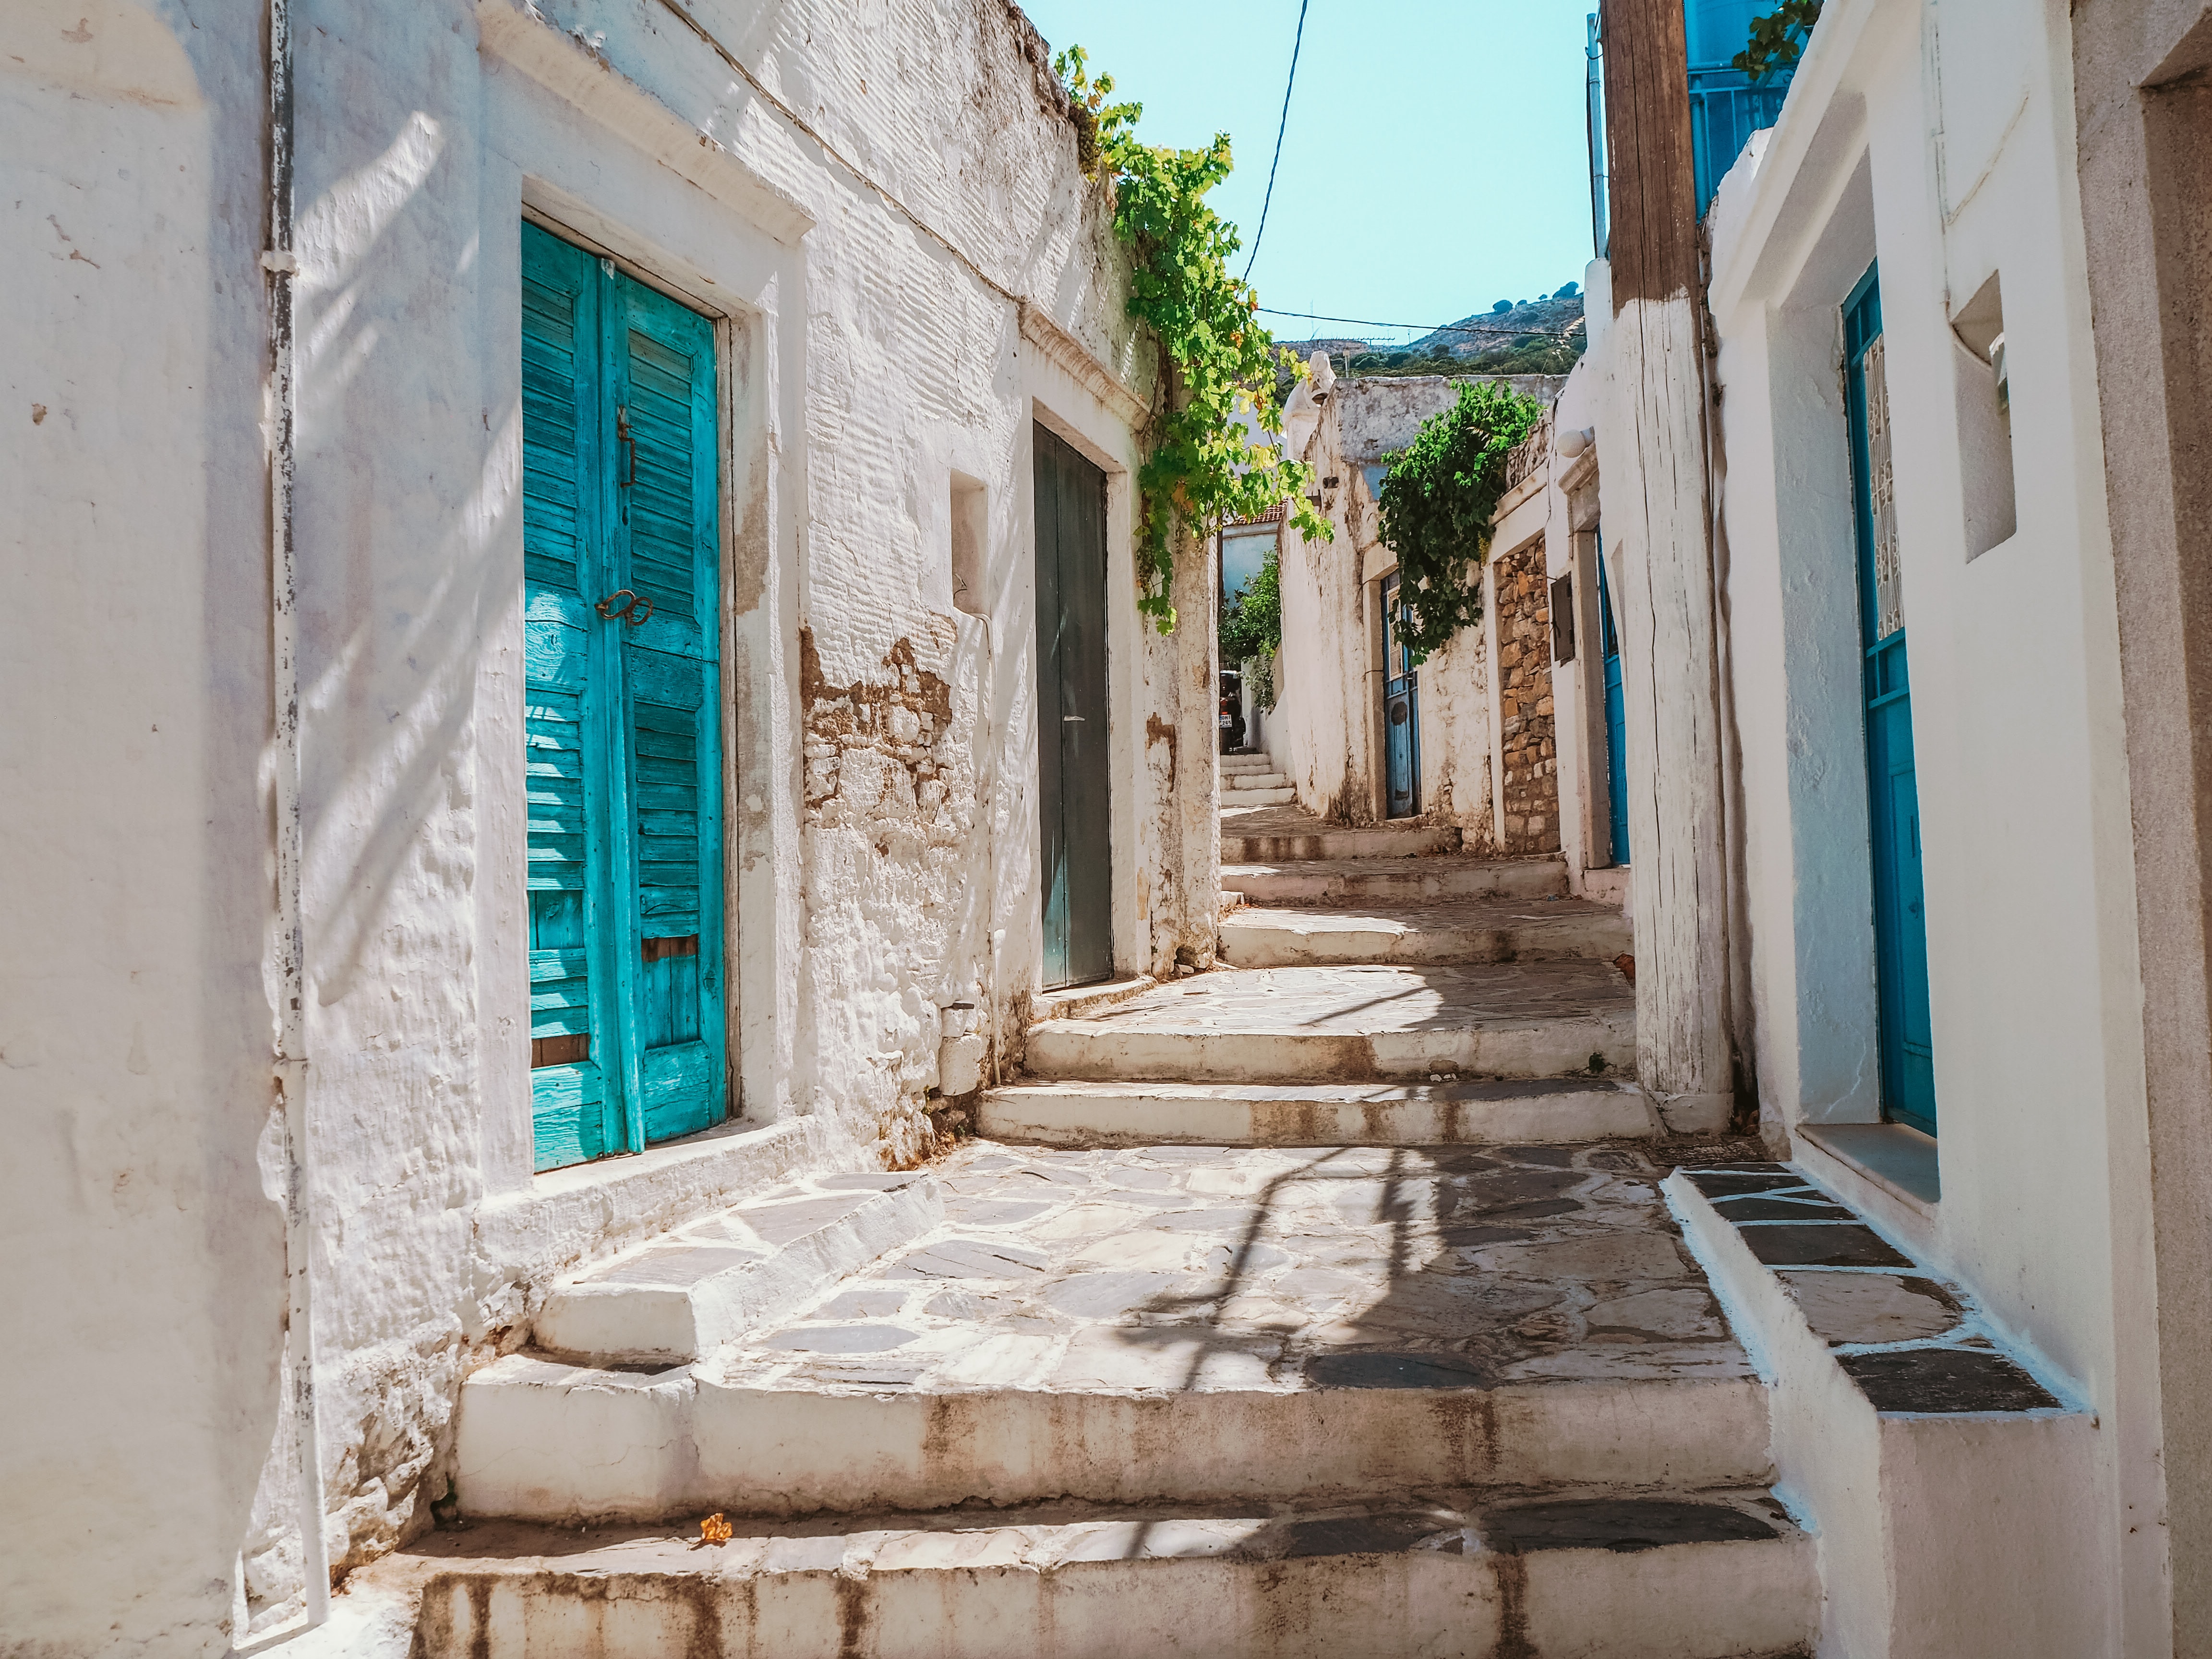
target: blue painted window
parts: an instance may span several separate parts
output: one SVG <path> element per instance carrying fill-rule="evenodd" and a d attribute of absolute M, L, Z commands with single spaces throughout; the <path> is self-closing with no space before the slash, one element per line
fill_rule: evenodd
<path fill-rule="evenodd" d="M 713 328 L 708 320 L 533 225 L 522 226 L 526 673 L 532 1070 L 536 1168 L 558 1167 L 705 1128 L 726 1115 L 715 382 Z"/>

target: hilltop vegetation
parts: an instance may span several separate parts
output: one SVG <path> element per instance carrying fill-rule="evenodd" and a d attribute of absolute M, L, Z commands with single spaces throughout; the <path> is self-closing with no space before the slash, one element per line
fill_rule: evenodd
<path fill-rule="evenodd" d="M 1568 373 L 1587 346 L 1583 295 L 1571 282 L 1551 295 L 1523 301 L 1499 301 L 1488 311 L 1474 313 L 1401 346 L 1376 349 L 1369 341 L 1340 338 L 1282 343 L 1302 356 L 1324 349 L 1351 374 L 1382 376 L 1558 374 Z"/>

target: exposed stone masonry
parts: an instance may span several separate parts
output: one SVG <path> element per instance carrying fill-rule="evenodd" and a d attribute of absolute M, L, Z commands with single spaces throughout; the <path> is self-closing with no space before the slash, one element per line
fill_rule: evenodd
<path fill-rule="evenodd" d="M 1497 673 L 1503 743 L 1501 790 L 1498 808 L 1500 848 L 1513 852 L 1555 850 L 1560 846 L 1557 767 L 1550 662 L 1548 600 L 1543 543 L 1540 540 L 1498 562 L 1495 571 L 1498 659 Z"/>

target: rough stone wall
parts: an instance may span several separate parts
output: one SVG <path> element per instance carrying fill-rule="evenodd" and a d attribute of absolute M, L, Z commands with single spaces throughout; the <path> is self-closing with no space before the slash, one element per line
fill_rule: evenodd
<path fill-rule="evenodd" d="M 1551 663 L 1549 602 L 1544 542 L 1538 540 L 1496 562 L 1494 581 L 1502 768 L 1498 817 L 1499 842 L 1510 852 L 1554 851 L 1560 847 L 1558 768 Z"/>

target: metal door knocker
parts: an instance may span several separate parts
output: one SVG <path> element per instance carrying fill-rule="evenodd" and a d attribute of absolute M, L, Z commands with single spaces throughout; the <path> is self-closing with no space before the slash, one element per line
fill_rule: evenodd
<path fill-rule="evenodd" d="M 641 626 L 653 613 L 653 605 L 650 599 L 624 588 L 596 603 L 595 610 L 602 618 L 621 621 L 632 628 Z"/>

